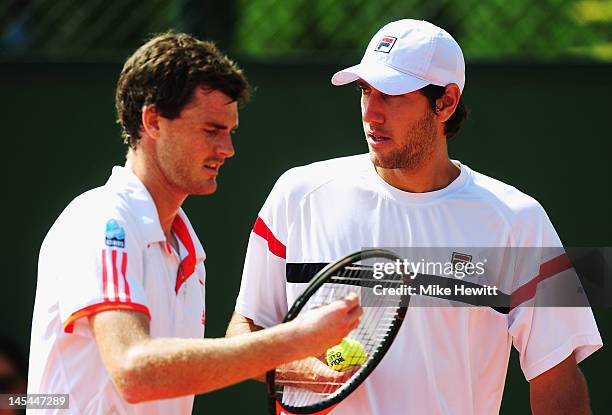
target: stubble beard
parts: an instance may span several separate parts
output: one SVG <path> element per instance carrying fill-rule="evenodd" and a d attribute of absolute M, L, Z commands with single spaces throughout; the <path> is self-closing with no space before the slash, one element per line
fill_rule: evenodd
<path fill-rule="evenodd" d="M 386 154 L 377 154 L 370 151 L 372 163 L 377 167 L 385 169 L 416 169 L 432 154 L 436 139 L 436 128 L 433 113 L 427 112 L 422 118 L 418 120 L 412 128 L 407 133 L 407 141 L 401 148 L 391 151 Z"/>
<path fill-rule="evenodd" d="M 189 169 L 189 164 L 180 161 L 186 159 L 177 154 L 172 147 L 166 148 L 162 146 L 156 153 L 157 163 L 167 182 L 175 189 L 182 193 L 189 195 L 205 195 L 215 193 L 217 186 L 216 179 L 204 180 L 198 180 L 194 178 L 194 174 Z"/>

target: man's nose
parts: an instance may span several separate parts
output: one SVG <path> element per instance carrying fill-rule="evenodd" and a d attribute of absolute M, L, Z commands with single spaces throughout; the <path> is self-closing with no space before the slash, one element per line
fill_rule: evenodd
<path fill-rule="evenodd" d="M 235 150 L 233 144 L 232 137 L 230 133 L 229 133 L 222 138 L 219 143 L 216 150 L 218 155 L 224 158 L 230 158 L 234 156 Z"/>
<path fill-rule="evenodd" d="M 385 121 L 384 106 L 382 100 L 381 94 L 377 93 L 376 91 L 372 91 L 369 96 L 362 101 L 362 118 L 363 122 L 370 124 L 383 124 Z"/>

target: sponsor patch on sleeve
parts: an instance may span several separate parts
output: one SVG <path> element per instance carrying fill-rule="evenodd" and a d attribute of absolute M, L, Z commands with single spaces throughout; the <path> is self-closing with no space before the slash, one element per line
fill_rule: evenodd
<path fill-rule="evenodd" d="M 110 247 L 121 248 L 125 248 L 125 231 L 114 218 L 107 221 L 105 231 L 105 244 Z"/>

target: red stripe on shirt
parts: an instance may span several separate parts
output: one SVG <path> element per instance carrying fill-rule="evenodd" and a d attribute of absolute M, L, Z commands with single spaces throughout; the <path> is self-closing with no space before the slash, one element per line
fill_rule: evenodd
<path fill-rule="evenodd" d="M 266 240 L 268 245 L 270 252 L 279 257 L 286 260 L 286 246 L 276 238 L 272 232 L 261 218 L 258 217 L 253 228 L 253 232 Z"/>
<path fill-rule="evenodd" d="M 126 275 L 127 269 L 127 253 L 123 251 L 122 256 L 122 261 L 121 270 L 124 282 L 125 291 L 126 299 L 127 302 L 130 302 L 131 300 L 130 290 Z"/>
<path fill-rule="evenodd" d="M 565 253 L 542 264 L 541 264 L 538 275 L 530 281 L 517 289 L 512 293 L 510 309 L 512 309 L 534 297 L 539 283 L 544 280 L 554 276 L 572 267 L 569 257 Z"/>
<path fill-rule="evenodd" d="M 195 246 L 186 224 L 181 217 L 177 213 L 172 225 L 172 230 L 177 237 L 185 247 L 188 253 L 179 266 L 175 287 L 175 292 L 178 293 L 181 286 L 190 276 L 194 274 L 196 266 L 196 257 Z"/>
<path fill-rule="evenodd" d="M 105 301 L 105 302 L 94 304 L 83 308 L 71 314 L 63 324 L 65 333 L 72 333 L 74 329 L 74 324 L 79 318 L 88 317 L 99 312 L 113 310 L 129 310 L 143 312 L 151 319 L 151 315 L 149 309 L 145 305 L 133 303 L 115 302 Z"/>
<path fill-rule="evenodd" d="M 116 249 L 111 251 L 112 257 L 112 262 L 113 278 L 113 282 L 115 293 L 114 301 L 119 301 L 119 283 L 118 279 L 117 262 L 117 253 Z"/>
<path fill-rule="evenodd" d="M 106 251 L 104 248 L 102 251 L 102 270 L 103 290 L 104 301 L 109 301 L 108 293 L 107 270 L 106 255 Z"/>

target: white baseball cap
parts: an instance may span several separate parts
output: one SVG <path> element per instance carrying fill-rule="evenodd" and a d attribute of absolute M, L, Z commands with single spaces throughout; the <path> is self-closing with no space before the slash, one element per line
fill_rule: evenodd
<path fill-rule="evenodd" d="M 360 63 L 340 71 L 333 75 L 331 82 L 335 85 L 342 85 L 361 79 L 387 95 L 400 95 L 414 91 L 430 84 L 442 86 L 454 83 L 463 91 L 465 80 L 465 65 L 462 51 L 458 44 L 448 32 L 426 21 L 404 19 L 389 23 L 380 29 L 371 40 Z"/>

